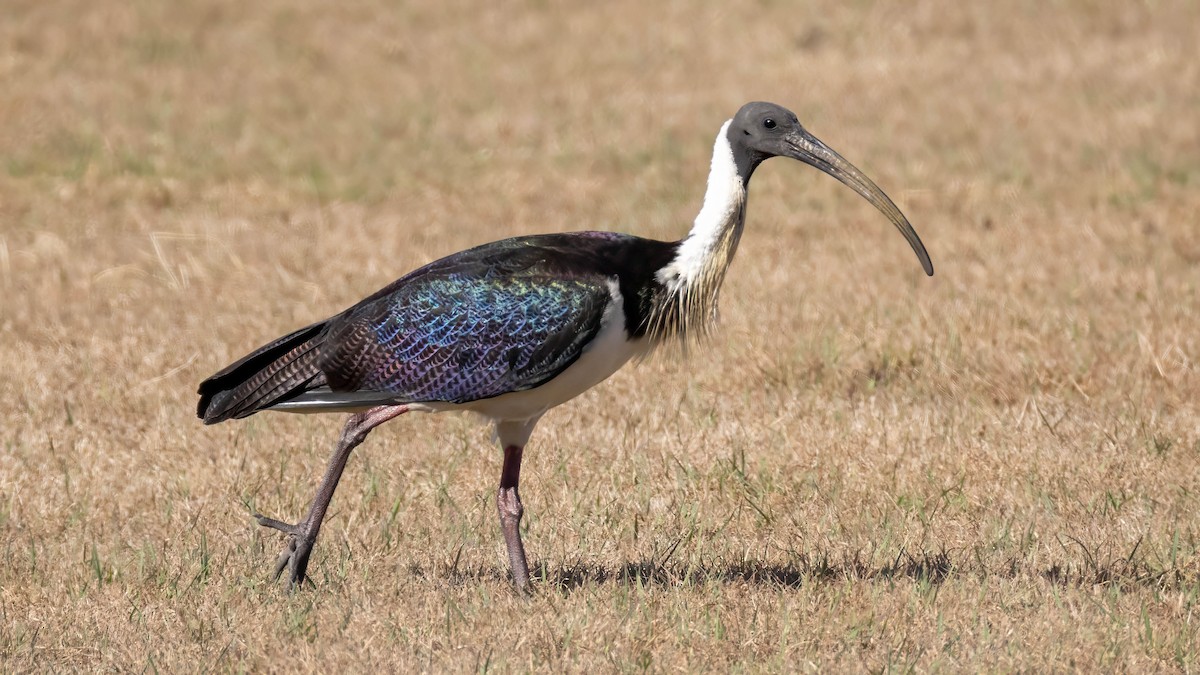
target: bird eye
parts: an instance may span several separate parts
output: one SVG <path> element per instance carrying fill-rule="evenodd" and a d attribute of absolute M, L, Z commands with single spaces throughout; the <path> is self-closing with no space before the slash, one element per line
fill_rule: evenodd
<path fill-rule="evenodd" d="M 773 129 L 776 127 L 776 123 L 774 119 L 770 118 L 766 118 L 763 122 L 763 126 L 768 129 Z"/>

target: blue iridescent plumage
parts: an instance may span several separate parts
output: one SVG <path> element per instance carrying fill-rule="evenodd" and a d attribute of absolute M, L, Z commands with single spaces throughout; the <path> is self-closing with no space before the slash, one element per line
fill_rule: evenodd
<path fill-rule="evenodd" d="M 320 362 L 324 370 L 350 376 L 330 382 L 336 389 L 349 388 L 391 394 L 397 402 L 436 401 L 460 403 L 536 387 L 571 364 L 599 329 L 603 306 L 609 299 L 607 287 L 596 279 L 559 279 L 538 275 L 492 278 L 461 274 L 416 278 L 338 327 L 331 336 L 337 346 Z M 361 331 L 363 340 L 351 338 Z M 324 366 L 344 363 L 340 368 Z"/>

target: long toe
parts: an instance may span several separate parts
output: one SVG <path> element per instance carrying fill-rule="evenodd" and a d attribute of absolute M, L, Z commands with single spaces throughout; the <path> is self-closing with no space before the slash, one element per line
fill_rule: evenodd
<path fill-rule="evenodd" d="M 288 542 L 284 549 L 277 558 L 274 569 L 273 575 L 273 579 L 278 581 L 284 569 L 287 568 L 294 555 L 296 538 L 294 537 L 289 537 Z"/>
<path fill-rule="evenodd" d="M 265 516 L 256 512 L 253 516 L 259 525 L 280 531 L 289 534 L 299 536 L 303 535 L 306 529 L 307 523 L 291 524 Z"/>
<path fill-rule="evenodd" d="M 301 585 L 307 577 L 306 572 L 314 541 L 302 535 L 289 535 L 285 546 L 275 561 L 273 573 L 273 579 L 278 580 L 286 569 L 288 573 L 287 587 L 289 591 Z"/>
<path fill-rule="evenodd" d="M 293 545 L 290 558 L 288 587 L 289 591 L 301 585 L 307 577 L 306 572 L 314 541 L 306 538 L 296 537 L 293 541 Z"/>

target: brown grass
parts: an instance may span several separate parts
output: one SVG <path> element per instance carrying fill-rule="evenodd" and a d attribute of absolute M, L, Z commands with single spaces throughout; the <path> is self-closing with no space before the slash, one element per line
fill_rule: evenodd
<path fill-rule="evenodd" d="M 1200 275 L 1200 63 L 1195 46 L 1196 3 L 857 3 L 554 3 L 345 3 L 100 3 L 9 1 L 0 36 L 0 669 L 249 670 L 421 669 L 588 670 L 1198 670 L 1200 584 Z M 377 431 L 352 460 L 313 561 L 314 588 L 288 597 L 266 575 L 280 539 L 251 522 L 253 509 L 292 519 L 309 500 L 341 419 L 274 415 L 204 429 L 193 416 L 197 381 L 263 340 L 335 311 L 422 262 L 499 236 L 590 227 L 677 238 L 698 208 L 712 135 L 743 100 L 776 99 L 891 192 L 927 242 L 939 275 L 927 280 L 899 235 L 854 194 L 812 170 L 776 159 L 755 177 L 746 236 L 723 297 L 723 329 L 704 353 L 633 367 L 544 419 L 525 458 L 526 542 L 540 574 L 529 602 L 510 592 L 493 502 L 500 457 L 475 419 L 411 416 Z"/>

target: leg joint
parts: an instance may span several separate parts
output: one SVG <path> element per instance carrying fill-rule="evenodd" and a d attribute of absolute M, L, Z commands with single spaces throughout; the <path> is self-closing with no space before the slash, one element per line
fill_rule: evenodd
<path fill-rule="evenodd" d="M 497 494 L 497 508 L 502 520 L 509 519 L 513 519 L 519 521 L 523 515 L 523 506 L 516 488 L 501 488 Z"/>

